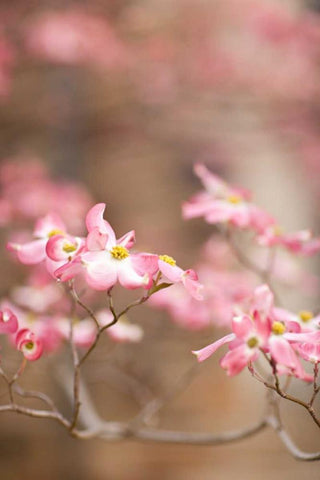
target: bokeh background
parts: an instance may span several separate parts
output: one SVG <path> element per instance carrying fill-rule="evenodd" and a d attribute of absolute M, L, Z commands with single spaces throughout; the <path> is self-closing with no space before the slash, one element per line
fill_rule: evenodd
<path fill-rule="evenodd" d="M 25 169 L 26 188 L 38 185 L 28 170 L 31 161 L 44 163 L 52 178 L 84 184 L 93 201 L 107 202 L 108 219 L 120 235 L 134 227 L 141 250 L 169 253 L 187 268 L 195 264 L 212 229 L 199 220 L 184 222 L 181 217 L 181 203 L 200 188 L 191 168 L 199 160 L 228 180 L 252 189 L 257 203 L 269 210 L 288 231 L 310 227 L 319 233 L 320 157 L 319 117 L 320 113 L 320 3 L 314 0 L 108 0 L 50 2 L 3 0 L 1 4 L 0 37 L 0 152 L 3 165 L 19 162 Z M 197 368 L 190 351 L 205 344 L 220 333 L 214 328 L 191 332 L 175 326 L 165 313 L 142 307 L 129 317 L 145 326 L 145 339 L 142 344 L 115 346 L 105 339 L 84 373 L 101 414 L 107 419 L 126 420 L 138 413 L 140 404 L 152 394 L 160 396 L 174 387 L 179 379 L 191 368 L 185 387 L 162 409 L 156 420 L 160 426 L 192 431 L 222 431 L 243 426 L 256 420 L 264 409 L 264 391 L 245 372 L 230 380 L 218 366 L 219 355 Z M 301 464 L 291 458 L 271 431 L 236 444 L 222 447 L 160 446 L 129 442 L 109 444 L 98 441 L 82 442 L 69 438 L 60 427 L 50 422 L 2 414 L 0 432 L 0 475 L 5 480 L 101 479 L 120 480 L 295 479 L 305 475 L 311 480 L 319 479 L 319 464 Z M 319 449 L 319 433 L 298 407 L 287 405 L 283 410 L 285 422 L 299 445 L 307 450 Z M 48 359 L 35 364 L 27 373 L 28 385 L 52 393 L 65 413 L 70 407 Z M 8 226 L 3 219 L 1 294 L 25 277 L 25 269 L 13 264 L 4 250 Z M 282 292 L 290 309 L 318 309 L 318 291 L 306 299 L 297 285 Z M 320 273 L 317 260 L 303 265 L 309 272 Z M 137 397 L 131 380 L 144 387 Z M 59 360 L 62 366 L 70 359 L 64 351 Z"/>

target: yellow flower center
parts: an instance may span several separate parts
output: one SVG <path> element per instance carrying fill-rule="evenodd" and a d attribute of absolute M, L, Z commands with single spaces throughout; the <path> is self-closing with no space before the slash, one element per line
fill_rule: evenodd
<path fill-rule="evenodd" d="M 117 245 L 112 248 L 111 252 L 110 252 L 113 258 L 117 260 L 122 260 L 128 257 L 129 256 L 129 252 L 128 251 L 125 247 Z"/>
<path fill-rule="evenodd" d="M 249 347 L 250 348 L 255 348 L 258 344 L 259 343 L 257 338 L 256 337 L 252 337 L 247 340 L 247 344 Z"/>
<path fill-rule="evenodd" d="M 34 343 L 31 341 L 27 343 L 24 345 L 24 349 L 25 348 L 28 350 L 32 350 L 34 346 Z"/>
<path fill-rule="evenodd" d="M 277 335 L 282 335 L 285 331 L 286 329 L 284 324 L 278 321 L 274 321 L 272 325 L 272 332 Z"/>
<path fill-rule="evenodd" d="M 235 195 L 230 195 L 229 197 L 228 195 L 227 201 L 232 204 L 237 204 L 241 203 L 242 199 L 239 196 Z"/>
<path fill-rule="evenodd" d="M 48 233 L 48 237 L 50 238 L 56 235 L 62 235 L 65 233 L 62 230 L 58 229 L 54 229 Z"/>
<path fill-rule="evenodd" d="M 170 265 L 174 266 L 176 265 L 176 261 L 170 256 L 166 255 L 161 255 L 160 254 L 159 259 L 169 264 Z"/>
<path fill-rule="evenodd" d="M 310 311 L 304 310 L 299 312 L 299 316 L 302 321 L 306 323 L 314 317 L 313 313 Z"/>
<path fill-rule="evenodd" d="M 70 253 L 74 253 L 72 252 L 76 251 L 77 247 L 73 244 L 69 242 L 65 242 L 63 246 L 63 251 L 69 254 Z"/>

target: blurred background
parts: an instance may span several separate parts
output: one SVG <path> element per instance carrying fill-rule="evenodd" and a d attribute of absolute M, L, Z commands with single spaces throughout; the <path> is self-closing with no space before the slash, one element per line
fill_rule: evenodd
<path fill-rule="evenodd" d="M 312 0 L 106 0 L 50 2 L 2 0 L 0 23 L 0 139 L 2 196 L 0 200 L 2 253 L 1 292 L 6 297 L 14 284 L 22 284 L 28 270 L 12 262 L 3 248 L 13 225 L 21 227 L 21 219 L 12 208 L 14 201 L 31 227 L 35 218 L 52 206 L 56 183 L 63 181 L 68 195 L 61 195 L 60 209 L 71 219 L 76 214 L 80 220 L 95 201 L 107 203 L 107 217 L 119 236 L 134 227 L 139 250 L 171 254 L 184 269 L 196 265 L 213 229 L 199 220 L 184 222 L 181 217 L 181 203 L 201 187 L 192 170 L 194 162 L 202 162 L 229 181 L 251 189 L 258 204 L 268 210 L 288 231 L 310 227 L 319 234 L 320 158 L 320 2 Z M 105 338 L 83 373 L 101 414 L 108 420 L 128 420 L 138 413 L 140 406 L 155 396 L 164 396 L 182 380 L 182 387 L 154 419 L 155 425 L 185 431 L 225 431 L 253 423 L 264 410 L 264 391 L 244 371 L 238 378 L 228 379 L 218 364 L 219 354 L 198 368 L 190 351 L 205 345 L 222 333 L 213 325 L 192 329 L 173 321 L 166 312 L 142 307 L 130 314 L 130 320 L 143 326 L 146 336 L 141 344 L 117 345 Z M 101 479 L 120 480 L 295 479 L 307 474 L 309 480 L 319 479 L 319 464 L 302 464 L 291 458 L 271 431 L 233 445 L 218 447 L 167 446 L 129 442 L 109 444 L 98 441 L 82 442 L 69 438 L 60 427 L 52 423 L 2 413 L 0 433 L 0 475 L 6 480 Z M 318 265 L 314 260 L 301 266 L 308 277 L 298 275 L 296 285 L 287 282 L 281 293 L 289 310 L 319 308 Z M 51 356 L 33 365 L 26 373 L 25 385 L 51 393 L 65 413 L 71 409 L 53 370 Z M 288 429 L 302 449 L 319 450 L 319 432 L 297 406 L 286 405 L 282 410 Z M 68 351 L 62 351 L 59 357 L 61 367 L 70 360 Z M 24 212 L 25 198 L 32 199 L 33 211 Z M 71 209 L 75 196 L 80 207 L 76 212 Z M 126 300 L 119 291 L 117 301 L 123 305 Z M 303 396 L 305 386 L 293 385 Z M 8 193 L 7 183 L 18 185 Z M 312 283 L 311 294 L 303 285 Z"/>

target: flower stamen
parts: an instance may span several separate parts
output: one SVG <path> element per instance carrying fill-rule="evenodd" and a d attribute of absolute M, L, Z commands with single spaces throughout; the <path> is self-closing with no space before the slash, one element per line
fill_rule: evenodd
<path fill-rule="evenodd" d="M 272 332 L 276 335 L 281 335 L 285 332 L 286 328 L 284 324 L 278 321 L 274 321 L 272 325 Z"/>
<path fill-rule="evenodd" d="M 257 347 L 258 343 L 259 343 L 257 338 L 256 337 L 252 337 L 247 340 L 247 344 L 249 348 L 253 348 Z"/>
<path fill-rule="evenodd" d="M 129 252 L 128 251 L 125 247 L 118 245 L 112 248 L 110 252 L 113 258 L 117 260 L 122 260 L 128 257 L 129 256 Z"/>
<path fill-rule="evenodd" d="M 313 313 L 311 311 L 303 310 L 304 311 L 300 311 L 299 314 L 300 319 L 305 323 L 306 323 L 314 317 Z"/>
<path fill-rule="evenodd" d="M 176 260 L 170 256 L 166 255 L 159 255 L 159 259 L 172 266 L 175 266 L 176 264 Z"/>

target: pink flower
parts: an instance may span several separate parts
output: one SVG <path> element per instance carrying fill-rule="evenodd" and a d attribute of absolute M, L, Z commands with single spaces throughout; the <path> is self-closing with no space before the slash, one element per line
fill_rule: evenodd
<path fill-rule="evenodd" d="M 32 361 L 36 360 L 40 358 L 43 352 L 43 346 L 41 340 L 37 338 L 35 334 L 28 329 L 23 329 L 18 331 L 17 335 L 15 340 L 17 349 L 22 352 L 24 356 L 27 360 Z"/>
<path fill-rule="evenodd" d="M 65 234 L 58 234 L 53 236 L 47 241 L 46 248 L 46 253 L 49 258 L 55 262 L 61 262 L 65 263 L 73 257 L 77 255 L 84 247 L 85 244 L 84 239 Z"/>
<path fill-rule="evenodd" d="M 0 313 L 0 334 L 11 334 L 16 332 L 18 328 L 18 320 L 15 314 L 8 308 L 4 308 Z"/>
<path fill-rule="evenodd" d="M 133 289 L 141 287 L 148 289 L 152 284 L 152 276 L 157 270 L 157 256 L 143 253 L 137 254 L 130 254 L 129 250 L 133 245 L 135 241 L 135 236 L 134 231 L 129 232 L 117 241 L 114 231 L 108 222 L 102 218 L 105 208 L 105 204 L 100 203 L 94 206 L 88 213 L 86 219 L 87 228 L 89 232 L 86 241 L 86 250 L 80 253 L 70 262 L 64 265 L 55 272 L 56 277 L 62 281 L 66 281 L 83 272 L 87 282 L 94 290 L 110 290 L 118 281 L 124 288 Z"/>
<path fill-rule="evenodd" d="M 260 348 L 266 347 L 270 332 L 270 327 L 266 322 L 262 321 L 258 313 L 254 319 L 246 314 L 238 317 L 233 317 L 232 326 L 233 333 L 229 334 L 210 345 L 198 351 L 192 351 L 197 356 L 199 363 L 210 357 L 219 347 L 227 343 L 230 343 L 230 350 L 221 360 L 221 366 L 227 370 L 228 375 L 232 376 L 241 372 L 245 366 L 254 361 L 258 358 Z"/>
<path fill-rule="evenodd" d="M 236 187 L 230 187 L 224 182 L 216 176 L 211 173 L 205 166 L 199 164 L 195 166 L 195 172 L 201 180 L 205 188 L 205 192 L 202 192 L 194 196 L 190 201 L 183 204 L 183 217 L 186 219 L 197 217 L 204 217 L 207 222 L 211 224 L 222 223 L 229 223 L 240 228 L 252 228 L 259 232 L 263 231 L 270 225 L 274 224 L 274 219 L 267 213 L 248 201 L 250 194 L 245 190 L 240 189 Z"/>
<path fill-rule="evenodd" d="M 203 286 L 199 283 L 197 275 L 195 271 L 191 269 L 185 270 L 185 271 L 176 265 L 176 261 L 171 257 L 167 255 L 160 255 L 158 262 L 159 270 L 170 282 L 175 283 L 182 283 L 190 295 L 199 300 L 203 300 L 203 296 L 200 292 L 203 290 Z"/>
<path fill-rule="evenodd" d="M 275 226 L 270 226 L 263 232 L 258 236 L 257 240 L 260 245 L 269 247 L 277 245 L 281 245 L 286 248 L 292 252 L 307 256 L 312 255 L 320 251 L 320 238 L 312 238 L 311 232 L 308 230 L 303 230 L 292 233 L 283 233 L 279 227 Z"/>
<path fill-rule="evenodd" d="M 48 214 L 36 222 L 35 229 L 33 233 L 35 240 L 22 245 L 20 244 L 9 242 L 7 245 L 8 250 L 16 252 L 17 256 L 21 263 L 26 264 L 38 264 L 46 258 L 46 245 L 51 236 L 64 233 L 65 229 L 65 226 L 61 219 L 55 214 Z"/>

